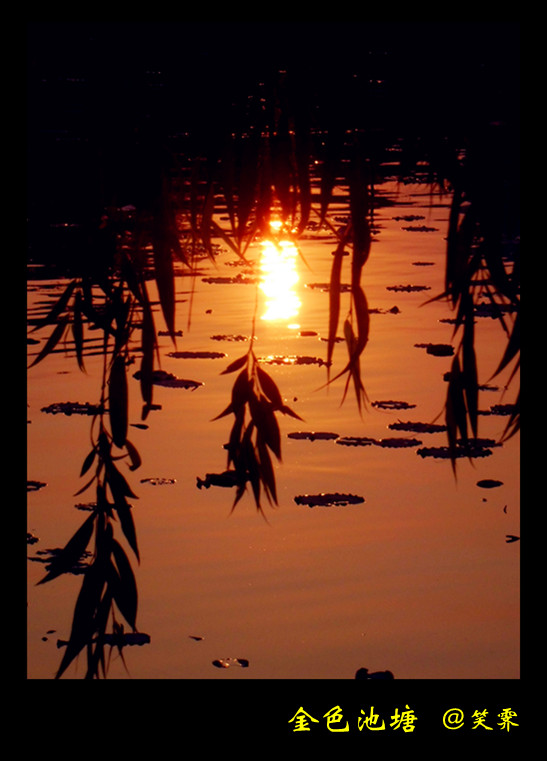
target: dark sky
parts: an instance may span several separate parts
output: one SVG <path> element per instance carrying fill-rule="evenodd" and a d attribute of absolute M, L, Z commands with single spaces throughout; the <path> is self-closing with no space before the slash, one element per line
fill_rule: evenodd
<path fill-rule="evenodd" d="M 479 122 L 497 121 L 519 123 L 519 23 L 503 22 L 30 22 L 27 26 L 27 82 L 28 170 L 30 205 L 36 215 L 59 214 L 59 195 L 63 192 L 63 203 L 85 207 L 85 194 L 92 196 L 99 181 L 96 159 L 100 152 L 106 174 L 118 172 L 131 187 L 134 161 L 128 148 L 140 129 L 148 130 L 154 144 L 158 135 L 189 131 L 201 146 L 221 145 L 223 136 L 246 123 L 250 103 L 258 104 L 262 95 L 271 108 L 279 92 L 279 70 L 287 70 L 288 92 L 299 115 L 317 127 L 374 127 L 390 137 L 398 132 L 443 134 L 447 130 L 464 133 Z"/>
<path fill-rule="evenodd" d="M 115 88 L 130 88 L 147 71 L 158 68 L 188 104 L 201 103 L 208 99 L 238 97 L 281 68 L 302 79 L 309 91 L 320 95 L 334 85 L 341 85 L 357 71 L 366 77 L 387 77 L 397 93 L 425 101 L 426 95 L 448 103 L 460 100 L 463 108 L 487 98 L 489 102 L 515 96 L 518 84 L 519 43 L 519 24 L 510 22 L 183 22 L 42 22 L 29 24 L 28 58 L 31 81 L 44 76 L 85 76 L 104 88 L 105 97 Z"/>

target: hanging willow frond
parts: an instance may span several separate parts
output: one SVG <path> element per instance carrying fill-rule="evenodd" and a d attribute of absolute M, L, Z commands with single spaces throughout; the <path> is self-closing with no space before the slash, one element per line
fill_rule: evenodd
<path fill-rule="evenodd" d="M 235 415 L 227 446 L 227 464 L 228 472 L 233 474 L 236 494 L 232 507 L 232 512 L 244 494 L 250 483 L 257 510 L 264 516 L 261 499 L 263 492 L 270 504 L 277 505 L 277 490 L 272 455 L 280 462 L 282 458 L 280 428 L 275 414 L 280 412 L 298 419 L 302 419 L 292 409 L 285 404 L 279 389 L 272 377 L 259 364 L 251 347 L 248 352 L 230 363 L 222 374 L 238 373 L 232 387 L 230 404 L 214 419 L 218 420 L 230 414 Z"/>

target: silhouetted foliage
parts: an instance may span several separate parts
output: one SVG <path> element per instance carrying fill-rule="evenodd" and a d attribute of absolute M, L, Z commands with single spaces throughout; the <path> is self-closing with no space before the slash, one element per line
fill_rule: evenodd
<path fill-rule="evenodd" d="M 133 472 L 141 465 L 140 455 L 128 436 L 128 366 L 130 349 L 140 355 L 139 376 L 143 422 L 153 405 L 154 374 L 158 367 L 156 319 L 146 283 L 153 278 L 165 327 L 176 348 L 175 282 L 179 266 L 191 272 L 203 253 L 213 258 L 216 240 L 243 259 L 256 236 L 269 235 L 272 210 L 279 214 L 286 229 L 297 239 L 314 216 L 324 224 L 335 189 L 343 190 L 348 201 L 348 223 L 335 231 L 338 241 L 331 268 L 326 362 L 329 384 L 345 376 L 344 399 L 352 383 L 360 414 L 367 404 L 362 362 L 369 336 L 369 311 L 362 278 L 370 250 L 376 184 L 384 158 L 397 156 L 401 180 L 424 174 L 452 196 L 447 238 L 445 292 L 436 297 L 448 300 L 456 313 L 455 333 L 461 336 L 448 381 L 445 416 L 449 450 L 453 465 L 461 444 L 478 435 L 478 385 L 473 326 L 479 294 L 488 298 L 508 339 L 497 373 L 513 363 L 516 376 L 520 357 L 518 182 L 513 107 L 491 93 L 490 109 L 470 95 L 462 108 L 453 89 L 456 66 L 448 67 L 405 49 L 414 71 L 434 73 L 443 96 L 438 103 L 410 103 L 403 73 L 389 69 L 398 59 L 391 56 L 379 75 L 380 56 L 374 54 L 355 80 L 335 57 L 341 43 L 331 29 L 327 41 L 337 41 L 333 54 L 311 66 L 308 46 L 288 56 L 287 67 L 272 71 L 264 54 L 258 59 L 259 87 L 237 56 L 237 45 L 229 48 L 238 61 L 223 71 L 229 53 L 212 53 L 193 32 L 213 33 L 218 44 L 237 24 L 189 24 L 179 49 L 164 27 L 169 79 L 162 99 L 137 79 L 143 76 L 142 61 L 122 36 L 129 32 L 144 44 L 156 42 L 157 26 L 85 24 L 77 27 L 55 23 L 31 27 L 29 257 L 39 259 L 52 243 L 52 222 L 63 212 L 77 221 L 75 236 L 60 258 L 71 278 L 62 296 L 34 330 L 50 330 L 31 367 L 42 361 L 64 340 L 72 341 L 80 370 L 85 370 L 85 335 L 90 328 L 101 330 L 104 362 L 99 405 L 91 425 L 92 443 L 79 475 L 87 480 L 78 493 L 95 486 L 97 506 L 51 564 L 41 584 L 68 572 L 91 546 L 94 551 L 76 602 L 71 633 L 56 676 L 60 677 L 85 648 L 88 679 L 106 675 L 105 645 L 124 644 L 124 624 L 137 633 L 137 586 L 124 541 L 138 562 L 139 553 L 130 500 L 138 498 L 118 465 L 122 458 Z M 227 467 L 236 485 L 235 507 L 250 484 L 256 507 L 262 513 L 262 494 L 275 506 L 277 494 L 272 458 L 282 460 L 277 413 L 299 417 L 284 404 L 281 391 L 255 358 L 251 339 L 248 351 L 225 368 L 224 374 L 237 373 L 228 406 L 218 417 L 235 416 L 227 448 Z M 58 143 L 60 180 L 48 197 L 41 182 L 52 166 L 44 128 L 47 96 L 65 105 L 54 83 L 67 62 L 55 59 L 55 45 L 45 67 L 40 36 L 52 34 L 71 46 L 75 65 L 82 64 L 88 93 L 73 87 L 82 96 L 81 115 L 66 127 L 73 136 L 84 133 L 78 151 L 61 138 Z M 99 48 L 77 51 L 77 41 L 86 36 L 107 40 L 104 63 L 93 57 Z M 347 352 L 346 364 L 333 374 L 335 339 L 342 323 Z M 468 73 L 477 71 L 473 60 L 460 73 L 462 87 L 481 89 Z M 505 430 L 508 437 L 519 429 L 518 402 Z M 344 305 L 342 267 L 350 269 L 348 304 Z M 398 24 L 391 30 L 399 43 L 410 25 Z M 293 24 L 298 46 L 308 25 Z M 419 47 L 435 49 L 439 41 L 429 35 Z M 190 66 L 184 42 L 196 53 L 196 66 Z M 230 223 L 224 228 L 215 218 L 221 208 Z M 325 36 L 325 25 L 312 25 L 308 32 Z M 256 24 L 247 42 L 256 51 Z M 387 23 L 377 44 L 386 44 Z M 73 160 L 84 176 L 75 180 Z M 500 25 L 500 34 L 511 36 L 512 29 Z M 172 63 L 182 50 L 180 65 Z"/>

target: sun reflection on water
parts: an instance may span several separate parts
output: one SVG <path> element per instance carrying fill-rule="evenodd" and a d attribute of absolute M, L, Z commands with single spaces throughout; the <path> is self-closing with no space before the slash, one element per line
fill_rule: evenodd
<path fill-rule="evenodd" d="M 298 253 L 296 246 L 289 240 L 281 239 L 279 240 L 265 240 L 261 242 L 262 250 L 260 265 L 261 276 L 260 287 L 266 298 L 264 311 L 260 318 L 267 321 L 294 321 L 298 314 L 302 303 L 295 290 L 295 286 L 299 280 L 296 264 Z M 290 327 L 298 327 L 294 322 Z"/>

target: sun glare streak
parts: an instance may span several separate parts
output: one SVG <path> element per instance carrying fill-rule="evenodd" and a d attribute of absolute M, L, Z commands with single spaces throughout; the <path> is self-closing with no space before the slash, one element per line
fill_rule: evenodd
<path fill-rule="evenodd" d="M 299 279 L 296 264 L 298 253 L 296 246 L 289 240 L 281 240 L 277 242 L 266 240 L 261 242 L 262 250 L 260 269 L 262 274 L 260 284 L 260 288 L 266 297 L 265 310 L 261 318 L 268 321 L 281 320 L 293 320 L 298 314 L 301 304 L 300 300 L 294 289 Z"/>

